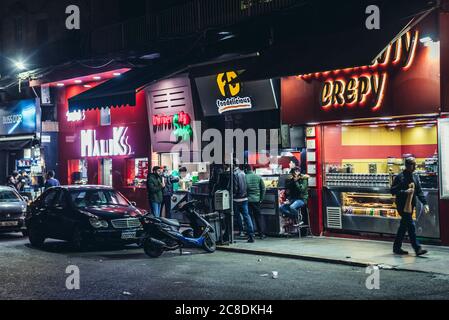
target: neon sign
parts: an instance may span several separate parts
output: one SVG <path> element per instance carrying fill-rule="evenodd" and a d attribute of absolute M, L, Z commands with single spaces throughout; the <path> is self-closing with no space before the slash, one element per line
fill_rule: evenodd
<path fill-rule="evenodd" d="M 193 136 L 193 131 L 191 125 L 191 119 L 190 115 L 184 112 L 180 112 L 180 113 L 168 116 L 164 115 L 154 115 L 152 121 L 154 130 L 174 129 L 174 133 L 175 137 L 184 141 L 190 140 Z"/>
<path fill-rule="evenodd" d="M 321 106 L 325 111 L 334 108 L 361 106 L 359 107 L 370 107 L 373 112 L 381 108 L 384 98 L 390 73 L 394 70 L 399 69 L 406 72 L 411 66 L 415 58 L 419 37 L 419 32 L 415 30 L 406 33 L 388 46 L 374 64 L 366 66 L 314 73 L 298 76 L 301 80 L 310 81 L 315 80 L 323 82 L 320 94 L 320 102 Z"/>
<path fill-rule="evenodd" d="M 128 143 L 128 138 L 127 134 L 128 128 L 126 127 L 114 127 L 113 132 L 112 139 L 104 140 L 97 140 L 96 135 L 96 130 L 81 130 L 81 157 L 94 157 L 117 156 L 123 156 L 130 155 L 132 151 L 131 147 Z"/>

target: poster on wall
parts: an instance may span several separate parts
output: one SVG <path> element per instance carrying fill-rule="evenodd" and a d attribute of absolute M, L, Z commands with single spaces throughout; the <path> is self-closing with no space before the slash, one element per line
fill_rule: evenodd
<path fill-rule="evenodd" d="M 278 109 L 278 105 L 273 80 L 264 80 L 239 83 L 234 81 L 242 71 L 229 70 L 229 71 L 209 76 L 197 78 L 195 80 L 199 95 L 202 108 L 205 116 L 217 116 L 235 113 L 268 110 Z"/>
<path fill-rule="evenodd" d="M 440 195 L 441 199 L 449 199 L 449 119 L 439 119 L 438 124 L 438 131 L 439 129 L 438 135 L 439 139 L 438 146 L 439 144 L 440 167 L 440 176 L 439 174 L 441 180 L 440 184 L 441 186 L 440 191 Z"/>
<path fill-rule="evenodd" d="M 26 134 L 33 134 L 37 132 L 37 126 L 39 118 L 39 106 L 36 99 L 30 99 L 26 100 L 23 100 L 5 103 L 6 104 L 0 104 L 0 136 L 4 136 Z"/>

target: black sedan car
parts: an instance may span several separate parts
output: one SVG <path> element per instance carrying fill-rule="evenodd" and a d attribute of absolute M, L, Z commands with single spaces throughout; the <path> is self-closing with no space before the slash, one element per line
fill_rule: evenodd
<path fill-rule="evenodd" d="M 10 187 L 6 187 L 0 186 L 0 232 L 3 233 L 17 232 L 21 232 L 26 235 L 25 221 L 25 217 L 27 210 L 27 200 L 20 195 L 16 190 Z"/>
<path fill-rule="evenodd" d="M 100 242 L 112 244 L 121 244 L 138 243 L 143 230 L 139 217 L 147 213 L 137 208 L 122 195 L 110 187 L 100 186 L 63 186 L 49 189 L 45 192 L 30 206 L 26 221 L 31 246 L 39 247 L 43 245 L 45 239 L 49 238 L 70 241 L 75 249 L 82 249 L 88 245 Z"/>

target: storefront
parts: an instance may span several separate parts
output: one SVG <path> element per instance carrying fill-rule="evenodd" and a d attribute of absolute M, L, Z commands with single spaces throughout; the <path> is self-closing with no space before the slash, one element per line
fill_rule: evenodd
<path fill-rule="evenodd" d="M 192 186 L 199 186 L 209 179 L 209 165 L 199 158 L 201 145 L 197 144 L 197 132 L 193 126 L 196 119 L 193 103 L 190 81 L 187 75 L 180 75 L 176 77 L 159 81 L 146 88 L 150 132 L 152 148 L 152 167 L 159 166 L 167 169 L 169 174 L 179 177 L 180 181 L 174 184 L 174 195 L 172 199 L 172 207 L 193 193 L 202 193 Z M 187 172 L 178 172 L 182 168 L 186 168 Z"/>
<path fill-rule="evenodd" d="M 404 167 L 404 157 L 415 156 L 418 164 L 417 173 L 421 179 L 424 192 L 432 212 L 426 216 L 420 203 L 413 214 L 417 225 L 417 236 L 445 244 L 448 232 L 446 203 L 442 197 L 448 171 L 442 161 L 447 157 L 444 145 L 447 123 L 444 117 L 444 103 L 441 99 L 442 93 L 440 50 L 440 35 L 437 22 L 440 13 L 434 12 L 412 29 L 404 33 L 388 46 L 373 65 L 304 75 L 282 79 L 282 113 L 283 123 L 294 125 L 307 125 L 307 169 L 317 187 L 312 189 L 317 195 L 310 204 L 313 228 L 316 233 L 341 234 L 374 237 L 382 236 L 391 237 L 397 230 L 400 220 L 390 190 L 393 179 Z"/>
<path fill-rule="evenodd" d="M 150 144 L 148 121 L 145 93 L 141 91 L 135 95 L 135 105 L 129 106 L 113 107 L 112 103 L 104 108 L 91 108 L 87 110 L 69 111 L 68 103 L 70 99 L 83 93 L 99 84 L 98 82 L 83 82 L 83 84 L 72 84 L 76 81 L 72 79 L 65 83 L 59 82 L 58 92 L 59 136 L 59 156 L 60 168 L 59 177 L 62 184 L 90 184 L 111 186 L 121 192 L 131 201 L 137 202 L 138 207 L 148 208 L 145 182 L 149 166 Z M 106 79 L 105 75 L 93 75 L 88 79 Z M 110 71 L 111 77 L 121 71 Z"/>
<path fill-rule="evenodd" d="M 205 125 L 220 132 L 223 139 L 223 158 L 216 159 L 216 163 L 230 163 L 230 149 L 234 159 L 240 164 L 248 164 L 252 165 L 256 173 L 262 177 L 266 187 L 266 194 L 262 204 L 262 227 L 266 235 L 278 236 L 297 231 L 297 228 L 292 227 L 295 222 L 290 219 L 284 219 L 280 213 L 280 207 L 285 200 L 285 182 L 291 167 L 296 166 L 301 167 L 301 155 L 304 143 L 297 143 L 299 136 L 305 137 L 300 128 L 294 128 L 288 136 L 287 141 L 284 145 L 285 149 L 279 149 L 279 140 L 282 140 L 279 131 L 279 82 L 275 80 L 264 80 L 241 83 L 231 82 L 241 73 L 232 70 L 214 75 L 196 78 L 195 82 L 199 95 Z M 232 140 L 232 148 L 229 148 L 229 131 L 226 135 L 227 129 L 234 132 L 236 141 L 240 141 L 241 145 Z"/>
<path fill-rule="evenodd" d="M 40 106 L 38 98 L 25 100 L 15 101 L 0 105 L 0 178 L 5 184 L 7 176 L 11 175 L 13 171 L 26 172 L 31 179 L 31 185 L 28 185 L 22 190 L 31 200 L 40 194 L 40 188 L 43 187 L 43 175 L 45 171 L 45 155 L 42 151 L 41 146 L 41 129 Z"/>

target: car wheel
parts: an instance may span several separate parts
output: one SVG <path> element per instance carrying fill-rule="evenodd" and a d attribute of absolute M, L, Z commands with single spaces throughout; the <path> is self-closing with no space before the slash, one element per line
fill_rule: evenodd
<path fill-rule="evenodd" d="M 37 248 L 41 248 L 42 247 L 45 240 L 45 235 L 43 235 L 41 231 L 39 231 L 36 227 L 32 227 L 28 229 L 28 233 L 29 241 L 32 246 Z"/>
<path fill-rule="evenodd" d="M 216 240 L 215 233 L 213 232 L 208 232 L 205 236 L 203 247 L 206 252 L 212 253 L 216 251 Z"/>
<path fill-rule="evenodd" d="M 70 243 L 73 249 L 74 249 L 77 251 L 81 251 L 87 248 L 87 242 L 84 236 L 81 231 L 78 227 L 76 227 L 74 228 L 70 242 Z"/>
<path fill-rule="evenodd" d="M 161 256 L 163 252 L 163 250 L 162 248 L 155 245 L 149 240 L 146 240 L 143 245 L 144 250 L 145 254 L 152 258 L 157 258 Z"/>

